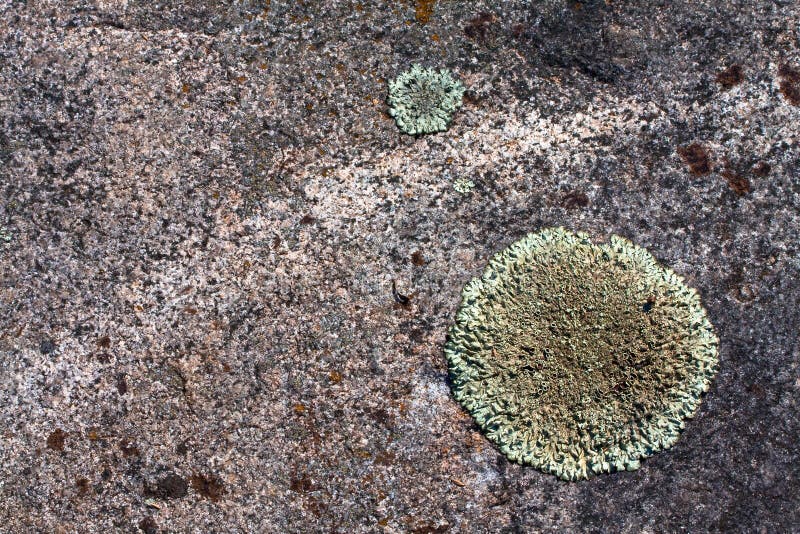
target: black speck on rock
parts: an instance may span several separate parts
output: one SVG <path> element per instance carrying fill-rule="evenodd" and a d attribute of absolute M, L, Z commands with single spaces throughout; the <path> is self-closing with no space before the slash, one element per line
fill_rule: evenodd
<path fill-rule="evenodd" d="M 153 497 L 161 499 L 174 499 L 181 498 L 187 495 L 188 489 L 188 484 L 186 480 L 180 476 L 174 473 L 168 473 L 160 478 L 154 486 L 145 486 L 144 494 L 148 497 Z"/>
<path fill-rule="evenodd" d="M 57 348 L 55 343 L 51 338 L 46 338 L 41 341 L 39 349 L 42 354 L 52 354 Z"/>
<path fill-rule="evenodd" d="M 0 531 L 175 532 L 327 532 L 456 530 L 497 532 L 691 530 L 792 532 L 800 522 L 800 466 L 797 376 L 800 285 L 800 187 L 792 100 L 800 87 L 795 39 L 800 6 L 797 0 L 750 2 L 727 0 L 615 2 L 600 0 L 481 3 L 436 2 L 428 26 L 414 20 L 414 1 L 382 8 L 380 2 L 289 2 L 206 0 L 55 1 L 2 3 L 0 169 L 0 317 L 4 372 L 17 378 L 0 410 L 5 428 L 0 478 L 7 482 Z M 615 232 L 648 247 L 699 290 L 721 340 L 720 374 L 676 446 L 643 462 L 641 469 L 571 484 L 514 464 L 497 469 L 490 444 L 450 396 L 442 349 L 466 280 L 480 275 L 490 255 L 529 231 L 555 225 L 589 231 L 598 241 Z M 416 62 L 456 72 L 469 88 L 451 131 L 422 139 L 403 139 L 385 110 L 387 80 Z M 454 192 L 448 177 L 471 176 L 478 185 L 469 197 Z M 225 470 L 209 461 L 227 457 Z"/>

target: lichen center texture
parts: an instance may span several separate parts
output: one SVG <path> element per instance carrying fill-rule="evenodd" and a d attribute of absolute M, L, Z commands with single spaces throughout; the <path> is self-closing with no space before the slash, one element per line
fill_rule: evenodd
<path fill-rule="evenodd" d="M 438 71 L 413 64 L 411 69 L 402 73 L 394 80 L 389 82 L 388 100 L 389 108 L 388 113 L 393 117 L 401 130 L 410 135 L 417 135 L 445 131 L 449 126 L 454 112 L 460 107 L 465 88 L 449 71 L 443 69 Z"/>
<path fill-rule="evenodd" d="M 608 244 L 593 245 L 585 234 L 575 234 L 562 229 L 551 229 L 527 236 L 493 258 L 482 278 L 473 280 L 464 290 L 462 305 L 446 346 L 455 396 L 474 417 L 487 434 L 511 460 L 535 466 L 566 479 L 588 478 L 591 474 L 639 467 L 639 460 L 673 444 L 683 426 L 683 419 L 692 415 L 715 372 L 717 338 L 695 291 L 683 285 L 681 278 L 659 265 L 648 252 L 615 235 Z"/>
<path fill-rule="evenodd" d="M 438 84 L 434 85 L 433 81 L 429 79 L 421 79 L 417 80 L 411 79 L 408 84 L 406 90 L 409 96 L 409 109 L 421 116 L 429 116 L 437 113 L 450 95 L 452 88 L 442 87 Z"/>

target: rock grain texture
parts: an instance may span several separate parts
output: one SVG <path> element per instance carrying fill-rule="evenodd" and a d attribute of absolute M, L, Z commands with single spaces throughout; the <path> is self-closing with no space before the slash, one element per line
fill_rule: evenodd
<path fill-rule="evenodd" d="M 800 74 L 800 4 L 785 0 L 436 2 L 223 0 L 0 0 L 0 530 L 7 532 L 685 532 L 787 532 L 800 526 Z M 698 290 L 719 337 L 719 374 L 675 446 L 642 462 L 641 469 L 573 483 L 507 462 L 451 396 L 443 347 L 465 283 L 481 273 L 489 257 L 530 232 L 551 225 L 587 232 L 597 242 L 617 233 L 644 247 Z M 448 132 L 414 138 L 400 133 L 386 108 L 386 83 L 414 64 L 452 70 L 468 89 Z"/>

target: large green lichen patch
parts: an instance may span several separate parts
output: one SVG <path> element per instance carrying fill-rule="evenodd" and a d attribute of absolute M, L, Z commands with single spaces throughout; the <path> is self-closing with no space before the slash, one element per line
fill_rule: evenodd
<path fill-rule="evenodd" d="M 402 131 L 410 135 L 428 134 L 447 130 L 455 111 L 461 106 L 465 87 L 448 71 L 444 69 L 439 70 L 413 65 L 411 69 L 402 73 L 394 80 L 389 82 L 388 94 L 389 114 L 394 117 L 397 125 Z"/>
<path fill-rule="evenodd" d="M 583 479 L 597 473 L 637 469 L 641 459 L 674 444 L 684 426 L 684 419 L 692 417 L 717 370 L 717 337 L 695 290 L 686 286 L 680 276 L 658 264 L 651 254 L 623 238 L 613 235 L 607 243 L 593 244 L 586 235 L 557 228 L 530 234 L 493 257 L 481 278 L 474 279 L 463 289 L 462 303 L 445 347 L 454 395 L 488 436 L 510 460 L 539 468 L 567 480 Z"/>

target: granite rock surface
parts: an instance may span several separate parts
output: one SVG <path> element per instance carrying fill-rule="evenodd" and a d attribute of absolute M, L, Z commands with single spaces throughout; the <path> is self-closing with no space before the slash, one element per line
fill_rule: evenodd
<path fill-rule="evenodd" d="M 800 5 L 788 0 L 453 1 L 103 0 L 0 0 L 0 529 L 4 532 L 698 532 L 789 532 L 800 528 L 800 71 Z M 644 247 L 699 290 L 720 339 L 720 373 L 675 447 L 645 461 L 640 469 L 572 483 L 505 461 L 451 396 L 442 348 L 463 287 L 495 252 L 544 225 L 586 231 L 598 241 L 617 233 Z M 402 135 L 386 112 L 386 82 L 414 63 L 453 70 L 469 89 L 449 131 L 419 138 Z M 474 182 L 474 188 L 453 188 L 458 180 Z"/>

